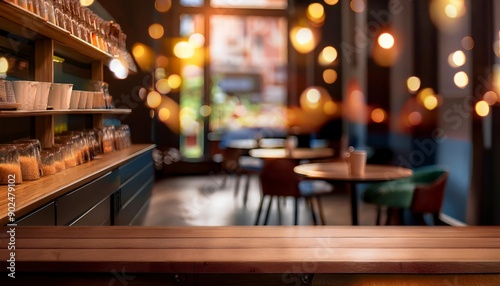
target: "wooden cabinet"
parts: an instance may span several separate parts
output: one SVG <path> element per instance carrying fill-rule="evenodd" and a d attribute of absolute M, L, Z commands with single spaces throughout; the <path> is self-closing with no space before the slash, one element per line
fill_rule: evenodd
<path fill-rule="evenodd" d="M 16 221 L 21 225 L 113 225 L 115 220 L 115 214 L 119 214 L 119 221 L 128 224 L 137 220 L 139 210 L 143 210 L 151 192 L 153 178 L 151 150 L 155 145 L 145 144 L 132 146 L 123 150 L 99 155 L 95 160 L 50 176 L 16 186 L 16 208 L 15 213 Z M 115 56 L 103 51 L 72 35 L 35 14 L 6 1 L 0 1 L 0 52 L 5 48 L 15 54 L 15 44 L 5 42 L 11 41 L 20 42 L 29 47 L 27 60 L 32 71 L 29 79 L 37 81 L 54 82 L 54 56 L 64 57 L 73 64 L 88 70 L 88 76 L 85 80 L 103 80 L 103 70 Z M 129 114 L 131 109 L 86 109 L 82 110 L 0 111 L 0 142 L 5 142 L 24 137 L 38 138 L 44 147 L 51 147 L 54 143 L 55 123 L 64 119 L 69 127 L 72 118 L 86 123 L 84 128 L 102 128 L 105 117 Z M 0 224 L 7 224 L 7 196 L 1 196 L 0 201 Z M 122 193 L 127 202 L 118 201 Z M 6 187 L 0 185 L 0 193 Z"/>

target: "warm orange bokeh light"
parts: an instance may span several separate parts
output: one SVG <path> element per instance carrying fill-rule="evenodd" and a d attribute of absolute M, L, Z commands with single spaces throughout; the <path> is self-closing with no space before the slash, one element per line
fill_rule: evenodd
<path fill-rule="evenodd" d="M 327 101 L 324 105 L 324 112 L 329 115 L 333 115 L 337 113 L 338 109 L 339 109 L 338 104 L 333 101 Z"/>
<path fill-rule="evenodd" d="M 420 112 L 416 111 L 412 112 L 411 112 L 408 117 L 408 121 L 410 124 L 411 125 L 415 126 L 419 125 L 422 121 L 422 116 Z"/>
<path fill-rule="evenodd" d="M 170 111 L 166 108 L 161 108 L 158 113 L 159 119 L 162 121 L 167 121 L 170 117 Z"/>
<path fill-rule="evenodd" d="M 420 79 L 418 77 L 414 76 L 407 78 L 407 86 L 408 90 L 412 93 L 414 93 L 420 89 L 421 83 Z"/>
<path fill-rule="evenodd" d="M 325 69 L 327 70 L 323 71 L 323 80 L 328 84 L 332 84 L 336 82 L 338 76 L 336 71 L 332 69 Z"/>
<path fill-rule="evenodd" d="M 172 5 L 171 0 L 156 0 L 155 3 L 155 8 L 158 12 L 162 12 L 162 13 L 166 12 L 170 9 Z"/>
<path fill-rule="evenodd" d="M 84 6 L 89 6 L 93 4 L 94 0 L 80 0 L 80 5 L 86 7 Z"/>
<path fill-rule="evenodd" d="M 180 87 L 182 83 L 182 79 L 179 75 L 175 74 L 171 74 L 167 79 L 170 87 L 173 89 L 176 89 Z"/>
<path fill-rule="evenodd" d="M 365 10 L 366 6 L 366 5 L 364 0 L 351 0 L 350 5 L 350 7 L 354 12 L 359 13 L 363 12 Z"/>
<path fill-rule="evenodd" d="M 482 100 L 480 101 L 478 101 L 475 106 L 475 110 L 478 115 L 482 117 L 484 117 L 488 115 L 490 111 L 490 108 L 487 102 Z"/>
<path fill-rule="evenodd" d="M 154 91 L 152 91 L 148 94 L 147 99 L 147 103 L 150 108 L 154 108 L 158 107 L 161 103 L 161 96 L 158 92 Z"/>
<path fill-rule="evenodd" d="M 330 46 L 326 46 L 328 47 L 323 48 L 322 52 L 319 54 L 318 59 L 319 64 L 326 66 L 331 64 L 336 60 L 338 55 L 337 51 L 334 47 Z"/>
<path fill-rule="evenodd" d="M 156 66 L 159 68 L 166 68 L 168 65 L 169 61 L 167 57 L 163 55 L 159 55 L 156 59 Z"/>
<path fill-rule="evenodd" d="M 312 3 L 308 6 L 307 11 L 307 17 L 313 22 L 318 24 L 323 22 L 325 17 L 324 8 L 320 3 Z"/>
<path fill-rule="evenodd" d="M 483 96 L 483 100 L 489 104 L 490 105 L 492 105 L 496 103 L 499 99 L 497 94 L 493 91 L 487 91 Z"/>
<path fill-rule="evenodd" d="M 430 96 L 426 96 L 423 101 L 424 107 L 429 110 L 431 110 L 435 109 L 438 105 L 438 100 L 436 96 L 434 95 L 428 95 Z"/>
<path fill-rule="evenodd" d="M 371 120 L 376 123 L 381 123 L 385 121 L 386 117 L 386 112 L 381 108 L 375 108 L 371 113 Z"/>
<path fill-rule="evenodd" d="M 171 90 L 171 88 L 169 84 L 167 79 L 160 79 L 156 84 L 156 89 L 157 89 L 159 93 L 164 94 L 168 94 Z"/>
<path fill-rule="evenodd" d="M 181 41 L 174 45 L 174 55 L 182 59 L 187 59 L 193 57 L 195 52 L 194 49 L 193 45 L 186 41 Z"/>
<path fill-rule="evenodd" d="M 468 36 L 462 38 L 461 43 L 462 47 L 466 50 L 472 50 L 474 46 L 474 41 L 472 37 Z"/>
<path fill-rule="evenodd" d="M 198 48 L 203 47 L 203 46 L 205 42 L 205 38 L 202 34 L 198 33 L 195 33 L 190 36 L 188 41 L 194 48 Z"/>
<path fill-rule="evenodd" d="M 459 50 L 450 54 L 448 58 L 448 62 L 451 67 L 458 67 L 463 66 L 466 62 L 466 56 L 464 52 Z"/>
<path fill-rule="evenodd" d="M 311 51 L 315 48 L 316 44 L 316 40 L 314 36 L 313 32 L 310 28 L 297 26 L 292 28 L 290 32 L 290 40 L 293 46 L 298 52 L 303 53 L 307 53 Z"/>
<path fill-rule="evenodd" d="M 8 69 L 9 69 L 9 65 L 7 59 L 4 57 L 0 57 L 0 73 L 4 73 L 3 74 L 7 73 Z"/>
<path fill-rule="evenodd" d="M 159 39 L 163 37 L 164 33 L 164 29 L 162 25 L 157 23 L 149 26 L 148 31 L 151 38 L 155 39 Z"/>
<path fill-rule="evenodd" d="M 324 0 L 325 3 L 329 5 L 335 5 L 340 1 L 338 0 Z"/>

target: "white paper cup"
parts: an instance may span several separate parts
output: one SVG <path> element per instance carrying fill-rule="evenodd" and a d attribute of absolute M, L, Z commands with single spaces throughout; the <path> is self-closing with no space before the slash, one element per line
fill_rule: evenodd
<path fill-rule="evenodd" d="M 82 92 L 77 90 L 73 90 L 71 96 L 70 104 L 69 108 L 72 109 L 77 109 L 79 108 L 79 104 L 81 95 Z"/>
<path fill-rule="evenodd" d="M 93 108 L 94 92 L 86 92 L 87 94 L 87 99 L 85 107 L 87 109 L 91 109 Z"/>
<path fill-rule="evenodd" d="M 351 152 L 349 156 L 350 174 L 355 175 L 363 175 L 365 172 L 367 155 L 365 150 L 358 150 L 356 151 Z"/>
<path fill-rule="evenodd" d="M 39 84 L 36 95 L 35 100 L 34 106 L 34 110 L 45 110 L 47 109 L 48 101 L 49 94 L 51 89 L 52 83 L 46 82 L 39 82 Z"/>
<path fill-rule="evenodd" d="M 73 85 L 74 84 L 69 84 L 53 83 L 52 86 L 51 91 L 49 95 L 48 105 L 52 106 L 54 110 L 69 109 L 70 101 Z"/>
<path fill-rule="evenodd" d="M 12 81 L 12 84 L 16 101 L 22 105 L 17 109 L 24 110 L 33 110 L 37 91 L 39 84 L 38 82 L 30 81 Z"/>
<path fill-rule="evenodd" d="M 85 109 L 86 107 L 87 102 L 88 92 L 84 91 L 82 91 L 81 90 L 80 95 L 78 106 L 79 109 Z"/>

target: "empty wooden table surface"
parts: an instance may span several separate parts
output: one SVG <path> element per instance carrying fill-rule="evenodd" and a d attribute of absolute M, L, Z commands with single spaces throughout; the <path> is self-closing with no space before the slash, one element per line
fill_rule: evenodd
<path fill-rule="evenodd" d="M 294 168 L 294 171 L 299 174 L 314 179 L 320 179 L 332 182 L 345 182 L 350 183 L 351 199 L 351 207 L 352 225 L 358 225 L 358 206 L 357 183 L 365 183 L 387 181 L 395 180 L 405 178 L 411 176 L 413 172 L 409 169 L 401 167 L 381 165 L 367 165 L 364 175 L 354 175 L 349 173 L 349 165 L 344 162 L 332 162 L 328 163 L 316 163 L 299 165 Z"/>
<path fill-rule="evenodd" d="M 475 279 L 483 279 L 473 285 L 500 285 L 500 227 L 421 227 L 383 226 L 274 226 L 258 227 L 240 226 L 218 227 L 112 227 L 15 227 L 15 250 L 8 250 L 10 226 L 1 228 L 0 263 L 2 275 L 1 282 L 7 278 L 9 252 L 15 252 L 16 270 L 16 279 L 1 285 L 55 285 L 43 283 L 43 278 L 52 283 L 65 277 L 81 280 L 79 285 L 111 285 L 112 279 L 125 278 L 134 278 L 130 285 L 157 276 L 158 282 L 139 285 L 178 285 L 168 282 L 180 277 L 187 282 L 203 278 L 194 274 L 219 274 L 219 285 L 228 285 L 224 276 L 230 274 L 239 276 L 227 276 L 240 281 L 249 275 L 266 280 L 273 277 L 262 274 L 277 274 L 278 282 L 285 278 L 293 279 L 293 273 L 303 273 L 315 276 L 314 281 L 321 275 L 345 275 L 388 274 L 389 276 L 376 276 L 370 279 L 388 279 L 383 282 L 362 285 L 423 285 L 410 283 L 422 276 L 413 274 L 429 274 L 434 281 L 440 283 L 424 285 L 447 285 L 446 280 L 452 285 L 470 285 L 461 280 L 467 274 L 481 274 Z M 401 273 L 398 284 L 388 277 Z M 31 277 L 34 284 L 22 283 L 25 277 Z M 88 282 L 99 277 L 103 280 L 100 284 Z M 200 282 L 180 285 L 209 285 Z M 254 281 L 253 285 L 265 285 Z M 495 283 L 483 284 L 487 280 Z M 355 284 L 334 284 L 339 285 L 359 285 Z"/>
<path fill-rule="evenodd" d="M 290 153 L 284 148 L 276 148 L 272 149 L 262 148 L 260 149 L 254 149 L 249 152 L 252 157 L 267 159 L 291 159 L 298 160 L 317 159 L 333 157 L 334 153 L 333 149 L 329 148 L 299 148 L 293 149 Z"/>

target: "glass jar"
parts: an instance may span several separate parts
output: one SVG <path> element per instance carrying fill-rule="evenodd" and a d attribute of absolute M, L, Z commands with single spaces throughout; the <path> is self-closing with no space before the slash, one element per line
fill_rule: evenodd
<path fill-rule="evenodd" d="M 57 173 L 62 171 L 66 169 L 65 164 L 62 145 L 56 144 L 49 148 L 45 149 L 53 153 L 54 158 L 54 162 L 55 168 Z"/>
<path fill-rule="evenodd" d="M 7 185 L 18 184 L 22 183 L 22 175 L 20 163 L 19 158 L 19 153 L 16 147 L 12 145 L 0 145 L 0 185 Z"/>
<path fill-rule="evenodd" d="M 37 159 L 38 167 L 40 171 L 41 175 L 43 175 L 43 168 L 41 160 L 41 150 L 42 150 L 40 141 L 37 139 L 18 139 L 20 140 L 15 140 L 14 143 L 17 144 L 21 143 L 22 144 L 32 144 L 35 148 L 34 153 L 35 151 L 35 156 Z"/>
<path fill-rule="evenodd" d="M 60 27 L 61 28 L 66 30 L 65 18 L 64 13 L 63 0 L 54 0 L 54 12 L 56 25 Z"/>
<path fill-rule="evenodd" d="M 56 25 L 55 13 L 54 9 L 54 5 L 53 0 L 44 0 L 43 2 L 44 4 L 46 16 L 46 19 L 51 23 L 55 25 Z"/>
<path fill-rule="evenodd" d="M 67 169 L 79 165 L 79 151 L 77 147 L 75 145 L 71 137 L 72 136 L 56 136 L 55 139 L 55 143 L 60 145 L 62 146 L 65 165 L 66 170 Z"/>
<path fill-rule="evenodd" d="M 46 176 L 51 175 L 57 173 L 54 158 L 54 153 L 49 150 L 45 149 L 41 151 L 41 156 L 43 175 Z"/>
<path fill-rule="evenodd" d="M 35 146 L 30 143 L 16 143 L 15 145 L 19 152 L 19 158 L 21 169 L 22 176 L 23 180 L 38 180 L 43 174 L 39 164 L 41 161 Z"/>
<path fill-rule="evenodd" d="M 103 144 L 103 153 L 113 152 L 115 148 L 114 132 L 115 130 L 114 126 L 106 126 L 108 127 L 104 127 Z"/>

